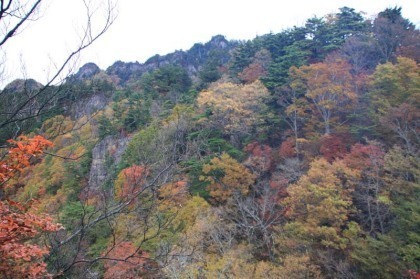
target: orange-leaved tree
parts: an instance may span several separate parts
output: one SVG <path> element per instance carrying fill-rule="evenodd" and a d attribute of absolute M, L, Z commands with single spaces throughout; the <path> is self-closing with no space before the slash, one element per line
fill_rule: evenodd
<path fill-rule="evenodd" d="M 49 232 L 61 230 L 61 225 L 54 223 L 50 216 L 43 214 L 34 214 L 34 200 L 24 204 L 8 199 L 1 195 L 0 200 L 0 277 L 13 278 L 32 278 L 47 277 L 46 265 L 41 258 L 48 253 L 48 247 L 36 244 L 34 240 L 44 232 Z M 17 140 L 9 140 L 10 147 L 3 155 L 0 161 L 0 179 L 1 191 L 9 186 L 6 183 L 24 169 L 30 165 L 33 158 L 42 154 L 44 149 L 52 145 L 52 143 L 41 136 L 36 136 L 32 138 L 22 136 Z"/>
<path fill-rule="evenodd" d="M 114 243 L 110 252 L 104 258 L 111 259 L 121 259 L 119 260 L 112 260 L 106 261 L 104 265 L 105 271 L 104 275 L 103 275 L 105 279 L 112 278 L 143 278 L 142 275 L 148 278 L 147 275 L 148 271 L 153 271 L 157 269 L 156 263 L 149 259 L 148 253 L 143 251 L 130 242 L 126 241 L 116 244 Z"/>
<path fill-rule="evenodd" d="M 115 182 L 115 195 L 118 200 L 123 201 L 127 201 L 131 200 L 141 192 L 143 186 L 146 181 L 148 174 L 148 170 L 143 166 L 133 165 L 133 166 L 123 169 L 119 174 Z"/>
<path fill-rule="evenodd" d="M 301 80 L 306 87 L 306 97 L 308 101 L 308 107 L 314 114 L 316 124 L 320 119 L 324 127 L 324 134 L 327 135 L 331 133 L 332 124 L 339 124 L 338 118 L 340 113 L 351 107 L 356 99 L 356 95 L 353 89 L 352 77 L 350 73 L 350 66 L 345 60 L 331 58 L 322 63 L 318 63 L 307 66 L 303 66 L 299 68 L 292 68 L 291 73 L 292 81 Z"/>

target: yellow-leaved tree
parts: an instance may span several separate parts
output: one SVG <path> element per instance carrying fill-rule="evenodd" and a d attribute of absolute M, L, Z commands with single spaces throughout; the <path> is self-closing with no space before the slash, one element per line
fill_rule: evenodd
<path fill-rule="evenodd" d="M 207 112 L 209 121 L 212 126 L 222 130 L 226 133 L 237 137 L 248 135 L 257 129 L 264 121 L 268 116 L 268 108 L 265 102 L 268 101 L 270 95 L 268 91 L 261 82 L 258 80 L 250 84 L 244 85 L 239 85 L 231 83 L 217 83 L 213 85 L 207 90 L 200 93 L 197 99 L 199 109 L 203 112 Z"/>
<path fill-rule="evenodd" d="M 302 241 L 313 247 L 322 248 L 345 249 L 349 243 L 350 231 L 358 231 L 358 225 L 354 222 L 349 221 L 349 217 L 352 212 L 352 201 L 351 197 L 352 187 L 350 180 L 359 174 L 345 166 L 342 162 L 338 161 L 333 164 L 328 163 L 325 159 L 321 158 L 312 162 L 308 173 L 300 178 L 298 182 L 288 188 L 289 197 L 285 199 L 284 203 L 288 208 L 287 214 L 291 221 L 284 228 Z"/>
<path fill-rule="evenodd" d="M 255 180 L 255 175 L 251 173 L 248 169 L 226 153 L 223 153 L 220 157 L 216 157 L 211 160 L 210 163 L 203 166 L 203 170 L 204 176 L 200 177 L 200 180 L 210 182 L 207 188 L 209 191 L 211 196 L 216 202 L 221 203 L 226 202 L 227 199 L 236 193 L 243 195 L 247 194 L 251 185 L 253 185 Z"/>

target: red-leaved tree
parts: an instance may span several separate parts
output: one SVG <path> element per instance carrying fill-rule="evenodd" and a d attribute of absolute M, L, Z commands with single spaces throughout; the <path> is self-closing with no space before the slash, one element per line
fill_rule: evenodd
<path fill-rule="evenodd" d="M 49 276 L 46 269 L 46 265 L 43 261 L 43 256 L 49 253 L 48 247 L 36 243 L 35 239 L 42 235 L 43 233 L 57 231 L 61 229 L 61 225 L 54 223 L 51 217 L 45 214 L 34 214 L 34 200 L 24 204 L 11 200 L 0 197 L 0 277 L 13 278 L 37 278 Z M 52 145 L 51 142 L 40 136 L 29 138 L 23 136 L 16 140 L 9 140 L 10 147 L 0 161 L 0 183 L 2 190 L 8 186 L 7 182 L 24 169 L 30 165 L 33 158 L 41 155 L 44 149 Z"/>

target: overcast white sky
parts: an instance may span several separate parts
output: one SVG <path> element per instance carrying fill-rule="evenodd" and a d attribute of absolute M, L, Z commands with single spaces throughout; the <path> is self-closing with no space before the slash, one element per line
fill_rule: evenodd
<path fill-rule="evenodd" d="M 304 25 L 305 20 L 315 15 L 320 17 L 329 13 L 337 12 L 340 7 L 347 6 L 363 12 L 369 18 L 388 7 L 401 6 L 403 16 L 420 26 L 420 1 L 416 0 L 296 0 L 283 1 L 279 0 L 214 0 L 210 1 L 194 0 L 152 0 L 148 1 L 132 0 L 119 0 L 117 4 L 118 16 L 110 30 L 98 41 L 81 55 L 78 66 L 88 62 L 94 62 L 103 70 L 118 60 L 143 62 L 148 58 L 156 54 L 164 55 L 178 49 L 187 50 L 196 42 L 208 42 L 213 35 L 221 34 L 230 39 L 246 40 L 271 32 L 276 33 L 291 27 Z M 54 63 L 59 64 L 70 51 L 77 41 L 76 31 L 84 21 L 84 11 L 80 0 L 47 0 L 43 7 L 40 19 L 31 23 L 17 36 L 8 42 L 5 50 L 6 56 L 6 73 L 3 85 L 16 78 L 21 78 L 22 60 L 28 77 L 44 82 L 49 73 L 53 71 Z"/>

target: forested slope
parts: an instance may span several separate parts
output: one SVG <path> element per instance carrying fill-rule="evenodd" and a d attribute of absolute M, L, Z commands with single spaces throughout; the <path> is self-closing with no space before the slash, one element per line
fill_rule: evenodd
<path fill-rule="evenodd" d="M 54 102 L 48 102 L 46 113 L 26 119 L 24 110 L 19 125 L 5 125 L 0 132 L 0 139 L 5 147 L 0 167 L 1 191 L 0 264 L 0 274 L 6 278 L 43 277 L 48 273 L 66 278 L 418 278 L 420 271 L 419 107 L 420 89 L 420 32 L 412 23 L 402 17 L 400 8 L 388 8 L 371 21 L 350 8 L 344 7 L 338 13 L 308 19 L 304 25 L 242 42 L 229 42 L 220 34 L 205 44 L 196 44 L 189 50 L 151 58 L 143 64 L 117 62 L 105 71 L 92 64 L 86 64 L 63 84 L 45 89 L 56 92 Z M 18 80 L 7 86 L 0 96 L 0 110 L 5 116 L 26 92 L 43 86 L 32 80 Z M 34 99 L 33 108 L 45 101 Z"/>

